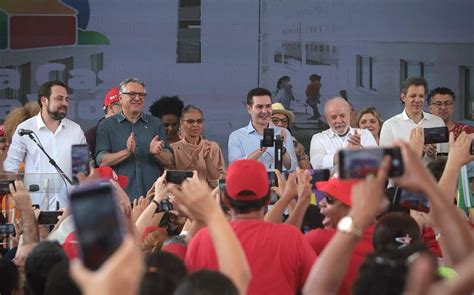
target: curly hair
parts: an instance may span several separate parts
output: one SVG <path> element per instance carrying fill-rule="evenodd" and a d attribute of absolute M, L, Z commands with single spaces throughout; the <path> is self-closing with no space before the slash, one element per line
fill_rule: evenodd
<path fill-rule="evenodd" d="M 182 112 L 184 105 L 183 101 L 177 96 L 162 96 L 161 98 L 152 103 L 153 104 L 149 107 L 149 111 L 152 115 L 161 119 L 164 115 L 171 114 L 175 115 L 179 118 L 181 118 Z"/>
<path fill-rule="evenodd" d="M 37 115 L 41 110 L 39 105 L 36 101 L 32 101 L 27 103 L 21 107 L 15 108 L 6 116 L 4 124 L 6 138 L 7 142 L 12 142 L 12 137 L 18 125 L 24 121 L 32 117 Z"/>

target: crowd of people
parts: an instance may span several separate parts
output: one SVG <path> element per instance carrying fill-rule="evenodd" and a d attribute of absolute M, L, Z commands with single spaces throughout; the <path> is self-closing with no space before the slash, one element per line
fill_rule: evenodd
<path fill-rule="evenodd" d="M 229 134 L 227 163 L 218 143 L 206 137 L 204 130 L 204 110 L 194 105 L 185 105 L 179 97 L 163 97 L 151 104 L 150 115 L 143 110 L 147 93 L 145 83 L 137 78 L 129 78 L 107 91 L 103 102 L 104 118 L 84 133 L 79 125 L 66 118 L 69 98 L 67 85 L 59 81 L 45 82 L 38 92 L 38 101 L 10 111 L 1 129 L 0 156 L 3 180 L 8 183 L 8 191 L 2 198 L 2 223 L 13 223 L 16 232 L 4 237 L 0 263 L 0 294 L 420 294 L 472 294 L 474 290 L 474 221 L 468 209 L 458 207 L 459 187 L 468 182 L 467 195 L 474 191 L 473 127 L 453 121 L 455 93 L 448 88 L 438 87 L 429 92 L 427 82 L 421 77 L 408 78 L 403 84 L 400 93 L 403 111 L 384 121 L 377 110 L 370 106 L 357 112 L 343 94 L 325 100 L 323 115 L 319 113 L 321 77 L 313 73 L 306 91 L 308 105 L 312 107 L 314 120 L 323 116 L 330 128 L 312 135 L 308 156 L 304 147 L 291 131 L 296 116 L 289 107 L 294 98 L 288 75 L 278 81 L 276 97 L 265 88 L 253 88 L 247 94 L 246 109 L 249 114 L 249 123 Z M 43 149 L 54 159 L 65 177 L 78 180 L 72 191 L 100 180 L 112 185 L 121 223 L 125 225 L 122 242 L 98 269 L 91 269 L 84 264 L 83 236 L 76 227 L 69 199 L 53 193 L 46 205 L 42 200 L 43 196 L 17 178 L 18 174 L 58 173 Z M 378 147 L 395 147 L 400 150 L 403 169 L 402 174 L 392 177 L 393 159 L 385 155 L 376 172 L 359 179 L 342 179 L 338 170 L 340 150 L 354 151 Z M 72 172 L 71 146 L 88 143 L 91 165 L 89 174 Z M 429 212 L 405 209 L 394 201 L 398 191 L 422 194 L 429 203 Z M 449 129 L 449 142 L 425 145 L 424 128 L 445 126 Z M 57 203 L 63 212 L 57 221 L 46 225 L 38 223 L 38 216 L 52 205 Z M 173 183 L 169 177 L 175 170 L 193 172 L 181 183 Z M 323 169 L 329 170 L 330 179 L 314 182 L 312 174 Z M 266 129 L 273 129 L 272 146 L 262 145 Z M 269 186 L 270 172 L 279 180 Z M 72 189 L 64 181 L 64 192 Z M 88 207 L 92 211 L 102 212 L 100 208 Z M 314 190 L 323 196 L 315 199 Z M 424 111 L 426 97 L 429 113 Z M 281 141 L 282 147 L 277 147 L 274 141 Z M 115 233 L 111 227 L 110 241 Z"/>

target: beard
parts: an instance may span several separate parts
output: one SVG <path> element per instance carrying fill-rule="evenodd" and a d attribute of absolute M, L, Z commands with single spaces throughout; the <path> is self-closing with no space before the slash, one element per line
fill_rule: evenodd
<path fill-rule="evenodd" d="M 51 111 L 48 107 L 47 111 L 49 115 L 52 119 L 60 121 L 61 120 L 65 118 L 67 114 L 67 109 L 66 107 L 64 112 L 60 112 L 59 110 L 53 111 Z"/>

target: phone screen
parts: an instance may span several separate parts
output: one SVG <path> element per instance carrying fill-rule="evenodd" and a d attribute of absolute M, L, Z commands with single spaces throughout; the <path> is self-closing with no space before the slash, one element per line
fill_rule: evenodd
<path fill-rule="evenodd" d="M 51 224 L 53 225 L 57 223 L 59 219 L 59 216 L 61 216 L 63 212 L 61 211 L 41 211 L 38 217 L 38 224 Z"/>
<path fill-rule="evenodd" d="M 273 147 L 274 145 L 274 129 L 272 128 L 265 128 L 264 131 L 263 138 L 261 141 L 261 147 Z"/>
<path fill-rule="evenodd" d="M 449 132 L 447 127 L 435 127 L 433 128 L 424 128 L 424 142 L 425 144 L 429 144 L 440 143 L 449 142 Z"/>
<path fill-rule="evenodd" d="M 15 235 L 15 229 L 13 224 L 0 224 L 0 236 L 4 237 L 7 236 L 11 235 Z"/>
<path fill-rule="evenodd" d="M 399 206 L 406 208 L 424 212 L 428 212 L 430 211 L 430 207 L 429 203 L 424 194 L 420 193 L 412 193 L 408 191 L 404 190 L 402 190 L 398 202 Z"/>
<path fill-rule="evenodd" d="M 79 186 L 72 191 L 70 195 L 70 202 L 71 210 L 77 233 L 81 257 L 85 266 L 92 270 L 96 270 L 113 254 L 123 241 L 124 231 L 122 216 L 116 200 L 110 182 L 99 181 L 85 184 Z"/>
<path fill-rule="evenodd" d="M 402 176 L 404 170 L 403 166 L 403 162 L 400 149 L 397 147 L 395 148 L 370 148 L 353 150 L 347 149 L 339 151 L 339 170 L 340 178 L 364 178 L 369 174 L 376 174 L 385 155 L 391 156 L 391 165 L 388 177 Z"/>
<path fill-rule="evenodd" d="M 81 144 L 79 145 L 72 145 L 71 149 L 72 175 L 75 176 L 80 172 L 83 172 L 86 176 L 89 175 L 90 171 L 90 153 L 89 148 L 87 144 Z"/>

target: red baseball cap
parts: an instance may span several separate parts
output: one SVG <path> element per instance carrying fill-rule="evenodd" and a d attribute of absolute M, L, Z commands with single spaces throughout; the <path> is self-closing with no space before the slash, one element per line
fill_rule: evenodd
<path fill-rule="evenodd" d="M 114 87 L 110 89 L 109 89 L 105 96 L 103 105 L 104 109 L 108 106 L 119 101 L 120 100 L 119 93 L 119 87 Z"/>
<path fill-rule="evenodd" d="M 252 159 L 242 159 L 234 162 L 228 167 L 226 178 L 226 190 L 229 197 L 236 200 L 257 200 L 265 197 L 268 193 L 270 188 L 269 187 L 267 171 L 262 163 Z M 245 190 L 254 193 L 250 195 L 240 195 L 238 194 Z"/>
<path fill-rule="evenodd" d="M 316 182 L 316 188 L 321 191 L 340 201 L 347 206 L 351 206 L 351 195 L 352 187 L 356 184 L 362 180 L 348 179 L 333 178 L 327 181 L 322 181 Z"/>
<path fill-rule="evenodd" d="M 98 168 L 96 168 L 96 170 L 101 178 L 108 179 L 112 179 L 117 182 L 124 189 L 127 187 L 128 183 L 128 177 L 126 176 L 118 176 L 114 170 L 111 167 L 107 166 L 102 166 Z"/>

